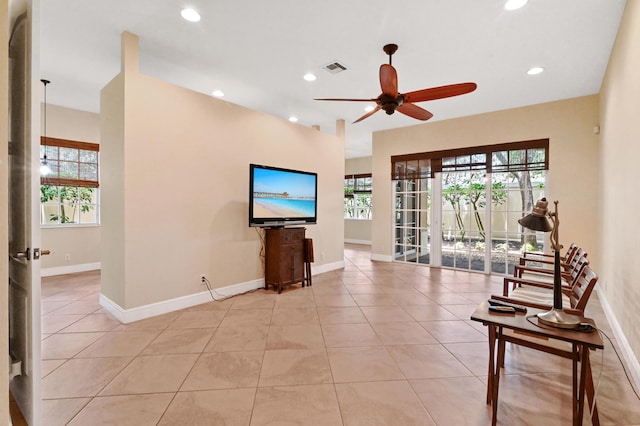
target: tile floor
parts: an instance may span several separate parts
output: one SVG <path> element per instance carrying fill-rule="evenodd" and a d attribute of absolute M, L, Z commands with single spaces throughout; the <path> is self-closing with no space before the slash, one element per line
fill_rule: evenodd
<path fill-rule="evenodd" d="M 312 287 L 294 287 L 280 294 L 262 290 L 129 324 L 121 324 L 99 307 L 100 275 L 94 272 L 44 278 L 42 286 L 42 412 L 44 425 L 367 425 L 490 425 L 490 408 L 484 403 L 488 357 L 485 327 L 468 319 L 478 303 L 502 288 L 500 277 L 394 263 L 372 262 L 366 246 L 346 245 L 345 269 L 314 276 Z M 508 347 L 506 366 L 501 384 L 498 423 L 505 425 L 571 425 L 570 391 L 571 369 L 569 361 L 520 347 Z M 640 403 L 636 398 L 608 341 L 605 350 L 592 355 L 594 379 L 600 383 L 597 395 L 601 424 L 640 425 Z M 595 294 L 587 312 L 609 336 L 613 336 Z"/>

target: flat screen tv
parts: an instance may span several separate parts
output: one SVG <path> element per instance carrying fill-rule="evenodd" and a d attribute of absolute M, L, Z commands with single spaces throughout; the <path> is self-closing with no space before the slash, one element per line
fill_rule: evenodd
<path fill-rule="evenodd" d="M 282 227 L 291 225 L 312 224 L 317 223 L 317 173 L 307 172 L 282 168 L 250 164 L 249 224 L 252 227 Z"/>

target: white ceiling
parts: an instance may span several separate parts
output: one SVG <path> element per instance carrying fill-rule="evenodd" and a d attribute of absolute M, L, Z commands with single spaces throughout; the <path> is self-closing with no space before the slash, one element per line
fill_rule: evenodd
<path fill-rule="evenodd" d="M 435 86 L 471 81 L 479 85 L 472 94 L 418 104 L 434 113 L 433 121 L 598 93 L 626 0 L 532 0 L 522 9 L 506 12 L 503 0 L 326 0 L 314 2 L 299 0 L 108 0 L 42 0 L 41 5 L 41 76 L 52 81 L 47 90 L 48 103 L 99 113 L 99 92 L 120 70 L 120 36 L 126 30 L 140 37 L 140 72 L 209 95 L 215 89 L 224 90 L 225 100 L 286 119 L 294 114 L 304 126 L 319 125 L 322 130 L 334 133 L 336 119 L 344 118 L 349 124 L 365 113 L 363 103 L 313 101 L 314 97 L 374 98 L 379 95 L 378 68 L 389 60 L 381 47 L 392 42 L 400 46 L 392 61 L 398 73 L 400 93 Z M 382 110 L 359 124 L 347 125 L 346 159 L 371 155 L 371 134 L 375 131 L 422 123 L 398 113 L 388 117 Z M 179 14 L 183 6 L 195 8 L 203 18 L 197 23 L 186 22 Z M 346 65 L 349 70 L 332 75 L 321 67 L 336 60 Z M 526 71 L 533 66 L 545 67 L 545 73 L 528 77 Z M 307 82 L 301 77 L 309 71 L 318 75 L 316 82 Z"/>

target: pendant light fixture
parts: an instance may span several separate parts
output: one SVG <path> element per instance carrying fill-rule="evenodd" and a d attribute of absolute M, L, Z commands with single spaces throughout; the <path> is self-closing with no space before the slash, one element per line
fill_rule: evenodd
<path fill-rule="evenodd" d="M 46 144 L 47 133 L 46 126 L 47 128 L 47 100 L 46 96 L 47 86 L 51 81 L 44 79 L 40 79 L 44 86 L 44 107 L 43 134 L 45 142 Z M 47 146 L 45 143 L 44 148 L 44 153 L 43 158 L 40 165 L 40 173 L 42 176 L 46 176 L 52 173 L 52 171 L 48 164 L 47 160 L 46 149 L 47 151 Z"/>

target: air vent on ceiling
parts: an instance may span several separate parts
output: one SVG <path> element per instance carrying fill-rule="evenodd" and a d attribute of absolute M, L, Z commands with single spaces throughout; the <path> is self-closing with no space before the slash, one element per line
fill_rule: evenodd
<path fill-rule="evenodd" d="M 343 64 L 337 61 L 335 61 L 323 66 L 323 69 L 333 74 L 336 74 L 340 72 L 348 70 L 347 69 L 347 67 Z"/>

